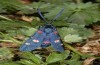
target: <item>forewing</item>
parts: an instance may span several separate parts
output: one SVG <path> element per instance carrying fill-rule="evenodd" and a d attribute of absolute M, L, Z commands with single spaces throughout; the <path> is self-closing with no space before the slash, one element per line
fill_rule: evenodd
<path fill-rule="evenodd" d="M 53 48 L 60 52 L 63 52 L 64 50 L 63 45 L 61 41 L 60 37 L 57 32 L 58 31 L 53 31 L 55 32 L 50 33 L 49 37 L 50 36 L 51 47 L 52 45 L 53 47 Z"/>
<path fill-rule="evenodd" d="M 44 36 L 45 38 L 45 33 L 42 31 L 38 31 L 33 35 L 20 47 L 20 51 L 30 51 L 34 50 L 40 46 L 41 46 L 41 45 L 43 42 Z"/>

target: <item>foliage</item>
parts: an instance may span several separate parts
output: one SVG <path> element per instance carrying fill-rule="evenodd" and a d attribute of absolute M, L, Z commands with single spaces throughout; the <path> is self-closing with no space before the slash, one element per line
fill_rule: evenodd
<path fill-rule="evenodd" d="M 97 2 L 100 2 L 100 0 L 97 0 Z"/>
<path fill-rule="evenodd" d="M 90 2 L 86 3 L 81 3 L 77 4 L 73 3 L 68 4 L 64 3 L 64 5 L 63 5 L 65 9 L 63 13 L 62 14 L 59 19 L 66 20 L 68 22 L 70 22 L 78 24 L 82 24 L 86 25 L 91 24 L 100 20 L 100 13 L 99 15 L 100 12 L 98 8 L 99 5 L 97 4 L 93 4 Z M 62 6 L 59 6 L 55 8 L 48 13 L 44 15 L 46 16 L 45 17 L 49 18 L 50 19 L 51 19 L 61 10 Z"/>
<path fill-rule="evenodd" d="M 0 49 L 0 57 L 1 61 L 3 59 L 10 59 L 14 56 L 13 55 L 9 49 L 5 47 L 1 48 Z"/>
<path fill-rule="evenodd" d="M 64 41 L 69 43 L 74 42 L 79 42 L 90 37 L 92 36 L 90 35 L 94 35 L 93 34 L 92 30 L 84 28 L 84 25 L 73 24 L 69 24 L 69 27 L 63 27 L 58 29 L 59 32 L 61 36 Z"/>
<path fill-rule="evenodd" d="M 0 47 L 0 65 L 82 65 L 83 61 L 87 58 L 92 56 L 90 55 L 88 56 L 83 54 L 79 52 L 74 48 L 70 46 L 70 45 L 74 43 L 75 44 L 78 42 L 82 43 L 83 41 L 88 39 L 89 38 L 94 35 L 94 34 L 91 28 L 89 27 L 94 24 L 95 24 L 100 21 L 100 10 L 99 3 L 95 3 L 87 2 L 88 3 L 79 2 L 72 0 L 64 0 L 63 2 L 60 0 L 48 0 L 50 1 L 44 0 L 39 0 L 39 2 L 33 2 L 26 4 L 24 3 L 20 0 L 0 0 Z M 59 53 L 60 52 L 55 52 L 49 47 L 45 49 L 41 50 L 37 49 L 36 51 L 32 52 L 22 52 L 18 51 L 19 49 L 20 44 L 23 42 L 36 31 L 39 27 L 40 26 L 44 25 L 44 23 L 37 13 L 37 8 L 40 8 L 41 10 L 41 11 L 46 18 L 48 20 L 52 20 L 63 7 L 64 9 L 64 10 L 60 17 L 56 20 L 53 24 L 57 29 L 61 37 L 63 44 L 64 42 L 65 52 Z M 9 48 L 5 46 L 7 45 L 1 45 L 1 43 L 3 44 L 7 42 L 13 44 L 13 43 L 18 45 L 17 48 Z M 26 16 L 30 18 L 32 17 L 32 21 L 31 22 L 24 20 L 20 17 L 25 16 Z M 16 53 L 18 56 L 18 58 L 17 59 L 13 59 L 16 58 Z M 40 21 L 35 18 L 41 19 L 41 21 Z M 99 2 L 99 0 L 96 1 Z M 68 47 L 68 50 L 66 50 L 67 49 Z M 82 58 L 85 57 L 84 59 Z M 82 0 L 78 0 L 80 1 Z M 83 60 L 80 60 L 81 59 Z"/>

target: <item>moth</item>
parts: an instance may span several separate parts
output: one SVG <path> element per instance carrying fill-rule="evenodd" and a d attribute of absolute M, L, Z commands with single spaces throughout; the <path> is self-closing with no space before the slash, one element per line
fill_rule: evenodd
<path fill-rule="evenodd" d="M 20 51 L 31 51 L 37 49 L 39 47 L 43 48 L 47 47 L 51 45 L 55 50 L 59 52 L 63 52 L 64 50 L 63 45 L 61 39 L 57 30 L 53 25 L 52 22 L 55 22 L 53 21 L 57 19 L 56 18 L 58 18 L 61 14 L 63 12 L 64 8 L 62 8 L 60 12 L 56 15 L 56 17 L 54 17 L 54 19 L 52 21 L 47 21 L 42 14 L 40 10 L 41 9 L 37 9 L 37 10 L 39 14 L 43 19 L 45 23 L 45 25 L 39 28 L 38 31 L 37 31 L 27 40 L 26 41 L 24 44 L 22 44 L 21 48 L 20 46 Z"/>

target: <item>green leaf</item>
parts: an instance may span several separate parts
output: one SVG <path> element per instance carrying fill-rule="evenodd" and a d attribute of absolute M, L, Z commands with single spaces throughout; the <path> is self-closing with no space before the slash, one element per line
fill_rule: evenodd
<path fill-rule="evenodd" d="M 52 20 L 59 12 L 62 8 L 62 6 L 58 7 L 56 7 L 56 10 L 50 10 L 50 13 L 45 14 L 45 17 Z M 60 18 L 60 17 L 59 16 L 59 18 Z"/>
<path fill-rule="evenodd" d="M 25 26 L 20 28 L 14 29 L 10 29 L 5 31 L 8 33 L 9 36 L 23 35 L 30 36 L 36 32 L 37 30 L 38 29 L 31 27 Z"/>
<path fill-rule="evenodd" d="M 64 41 L 69 43 L 74 42 L 78 42 L 82 41 L 82 37 L 81 37 L 78 35 L 74 35 L 68 34 L 70 35 L 66 35 L 64 38 Z"/>
<path fill-rule="evenodd" d="M 79 24 L 85 24 L 85 18 L 83 17 L 86 17 L 79 12 L 77 12 L 73 14 L 73 15 L 69 17 L 68 22 L 71 22 Z"/>
<path fill-rule="evenodd" d="M 94 16 L 92 16 L 93 15 L 93 13 L 91 14 L 88 13 L 89 13 L 84 11 L 83 12 L 77 12 L 73 14 L 72 16 L 69 17 L 68 22 L 72 22 L 77 24 L 80 24 L 83 25 L 84 24 L 84 25 L 92 24 L 94 22 L 94 19 L 97 19 L 98 17 L 96 18 L 96 15 L 95 18 L 94 18 Z M 98 20 L 95 20 L 95 22 Z M 95 14 L 94 15 L 95 15 Z M 97 15 L 98 16 L 98 15 Z M 99 19 L 98 19 L 99 20 Z"/>
<path fill-rule="evenodd" d="M 94 4 L 90 2 L 86 3 L 80 3 L 76 4 L 74 3 L 67 4 L 69 3 L 64 3 L 65 8 L 62 14 L 58 19 L 59 20 L 66 20 L 68 22 L 76 23 L 77 24 L 81 24 L 88 25 L 94 23 L 92 22 L 96 22 L 100 20 L 100 16 L 99 12 L 100 14 L 99 9 L 98 5 L 99 6 L 98 4 Z M 46 12 L 45 17 L 49 19 L 53 19 L 61 9 L 62 7 L 62 5 L 58 5 L 60 6 L 54 8 L 47 13 Z"/>
<path fill-rule="evenodd" d="M 33 7 L 32 7 L 29 5 L 23 5 L 19 8 L 18 8 L 20 11 L 21 12 L 24 14 L 32 14 L 36 12 Z"/>
<path fill-rule="evenodd" d="M 3 59 L 10 59 L 14 56 L 13 55 L 9 49 L 5 47 L 1 47 L 3 48 L 0 48 L 0 57 L 1 61 Z"/>
<path fill-rule="evenodd" d="M 72 60 L 68 61 L 67 60 L 67 64 L 72 65 L 82 65 L 82 61 Z"/>
<path fill-rule="evenodd" d="M 98 2 L 100 2 L 100 0 L 95 0 Z"/>
<path fill-rule="evenodd" d="M 29 29 L 27 30 L 22 29 L 20 30 L 24 33 L 22 34 L 29 36 L 35 33 L 37 30 L 36 28 L 29 27 L 25 27 Z"/>
<path fill-rule="evenodd" d="M 39 1 L 44 1 L 49 3 L 58 4 L 62 3 L 64 1 L 60 0 L 47 0 L 49 1 L 45 0 L 41 0 Z"/>
<path fill-rule="evenodd" d="M 9 63 L 4 63 L 0 64 L 1 65 L 20 65 L 14 62 L 7 62 Z"/>
<path fill-rule="evenodd" d="M 60 53 L 55 53 L 55 52 L 50 54 L 46 60 L 46 63 L 52 63 L 66 59 L 69 55 L 69 51 L 65 52 L 58 54 Z"/>
<path fill-rule="evenodd" d="M 12 59 L 7 59 L 5 60 L 0 60 L 0 65 L 22 65 L 16 62 L 17 61 L 12 61 Z"/>
<path fill-rule="evenodd" d="M 4 6 L 3 8 L 1 4 L 0 5 L 0 13 L 3 13 L 7 11 L 5 9 L 4 11 Z"/>
<path fill-rule="evenodd" d="M 76 30 L 73 28 L 61 27 L 63 28 L 58 28 L 58 30 L 60 34 L 60 35 L 62 38 L 63 40 L 65 36 L 69 34 L 74 34 L 78 33 L 77 30 Z"/>
<path fill-rule="evenodd" d="M 84 25 L 72 24 L 73 23 L 69 24 L 69 27 L 66 27 L 58 28 L 59 33 L 63 41 L 64 39 L 64 41 L 69 43 L 74 42 L 81 42 L 81 41 L 90 37 L 94 35 L 92 34 L 94 34 L 92 30 L 90 29 L 85 28 L 85 26 Z"/>
<path fill-rule="evenodd" d="M 3 8 L 5 10 L 12 12 L 18 10 L 18 8 L 19 8 L 23 5 L 25 5 L 20 2 L 21 1 L 15 0 L 2 0 L 4 1 L 0 0 L 0 4 Z"/>
<path fill-rule="evenodd" d="M 90 37 L 94 34 L 92 30 L 90 29 L 85 28 L 84 25 L 72 24 L 71 24 L 68 26 L 76 30 L 77 31 L 77 35 L 78 35 L 84 39 L 86 39 Z"/>
<path fill-rule="evenodd" d="M 24 52 L 22 55 L 22 57 L 30 60 L 34 63 L 39 64 L 41 64 L 42 60 L 41 62 L 41 59 L 36 56 L 34 56 L 36 55 L 29 52 Z"/>
<path fill-rule="evenodd" d="M 25 65 L 38 65 L 33 62 L 29 60 L 22 59 L 18 62 Z"/>
<path fill-rule="evenodd" d="M 62 58 L 61 54 L 53 53 L 49 55 L 46 61 L 47 63 L 51 63 L 56 62 L 62 60 Z"/>
<path fill-rule="evenodd" d="M 81 65 L 82 63 L 82 61 L 80 61 L 80 56 L 77 54 L 72 52 L 71 57 L 71 59 L 67 60 L 66 63 L 70 65 Z"/>
<path fill-rule="evenodd" d="M 79 55 L 76 53 L 72 52 L 71 57 L 70 61 L 71 60 L 75 59 L 73 60 L 79 60 L 80 59 L 80 55 Z"/>
<path fill-rule="evenodd" d="M 2 36 L 3 37 L 12 41 L 12 42 L 20 44 L 21 42 L 13 38 L 8 35 L 4 34 L 1 32 L 0 33 Z"/>
<path fill-rule="evenodd" d="M 14 20 L 10 21 L 6 20 L 0 20 L 0 30 L 5 30 L 14 29 L 18 27 L 30 26 L 29 23 L 24 22 L 20 21 L 16 21 Z"/>

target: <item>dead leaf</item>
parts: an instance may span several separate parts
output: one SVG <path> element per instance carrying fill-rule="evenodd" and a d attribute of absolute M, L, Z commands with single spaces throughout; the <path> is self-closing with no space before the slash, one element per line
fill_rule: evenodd
<path fill-rule="evenodd" d="M 96 40 L 88 41 L 87 42 L 83 47 L 77 47 L 77 49 L 81 52 L 85 54 L 88 53 L 94 55 L 100 55 L 100 39 Z"/>
<path fill-rule="evenodd" d="M 93 25 L 93 30 L 96 30 L 94 31 L 99 30 L 100 30 L 100 25 Z"/>
<path fill-rule="evenodd" d="M 22 40 L 26 37 L 22 35 L 18 35 L 13 37 L 16 39 Z"/>
<path fill-rule="evenodd" d="M 15 48 L 19 46 L 16 44 L 14 44 L 10 42 L 2 42 L 1 44 L 0 42 L 0 47 L 4 47 Z"/>
<path fill-rule="evenodd" d="M 31 2 L 31 0 L 17 0 L 24 4 L 30 4 Z"/>
<path fill-rule="evenodd" d="M 95 33 L 95 37 L 92 38 L 94 39 L 98 39 L 96 38 L 100 39 L 100 25 L 93 25 L 93 29 Z"/>
<path fill-rule="evenodd" d="M 82 65 L 91 65 L 91 62 L 97 58 L 90 57 L 92 58 L 87 58 L 83 63 Z"/>
<path fill-rule="evenodd" d="M 21 20 L 23 20 L 28 22 L 32 22 L 34 18 L 33 17 L 23 16 L 22 15 Z"/>

